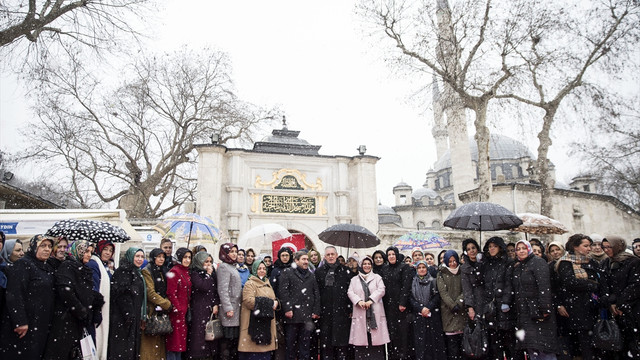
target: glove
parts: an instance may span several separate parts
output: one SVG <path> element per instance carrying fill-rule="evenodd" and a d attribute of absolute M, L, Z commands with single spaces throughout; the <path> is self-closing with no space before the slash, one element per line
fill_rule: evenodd
<path fill-rule="evenodd" d="M 510 306 L 506 304 L 502 304 L 501 307 L 501 311 L 504 312 L 508 312 L 510 310 Z"/>
<path fill-rule="evenodd" d="M 456 304 L 452 309 L 453 314 L 454 313 L 456 313 L 460 312 L 461 308 L 460 305 Z"/>

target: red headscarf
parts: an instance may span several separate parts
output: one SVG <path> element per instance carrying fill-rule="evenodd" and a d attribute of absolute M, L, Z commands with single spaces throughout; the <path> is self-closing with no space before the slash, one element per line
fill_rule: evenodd
<path fill-rule="evenodd" d="M 221 261 L 232 265 L 236 263 L 236 260 L 232 260 L 229 256 L 231 249 L 235 247 L 237 251 L 238 248 L 236 244 L 230 243 L 225 243 L 220 246 L 219 254 L 219 258 Z"/>

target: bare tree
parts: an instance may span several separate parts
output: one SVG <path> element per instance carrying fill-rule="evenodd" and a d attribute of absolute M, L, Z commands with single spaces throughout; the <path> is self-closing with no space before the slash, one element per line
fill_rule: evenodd
<path fill-rule="evenodd" d="M 139 27 L 143 19 L 148 19 L 151 12 L 150 4 L 154 0 L 49 0 L 43 1 L 29 0 L 25 1 L 9 0 L 0 2 L 0 53 L 5 56 L 4 66 L 8 65 L 6 59 L 13 59 L 9 63 L 19 68 L 26 64 L 44 63 L 54 55 L 59 55 L 74 47 L 82 47 L 97 50 L 111 49 L 122 45 L 121 41 L 139 36 Z"/>
<path fill-rule="evenodd" d="M 449 93 L 450 107 L 459 102 L 475 113 L 475 137 L 478 147 L 478 195 L 484 202 L 490 199 L 492 187 L 489 159 L 489 129 L 487 125 L 487 110 L 489 102 L 496 97 L 499 88 L 512 77 L 521 63 L 514 55 L 514 47 L 525 34 L 520 32 L 519 21 L 528 15 L 525 1 L 507 2 L 510 7 L 505 7 L 505 2 L 479 1 L 461 1 L 451 8 L 446 0 L 400 1 L 393 0 L 383 1 L 363 0 L 361 7 L 363 16 L 384 32 L 385 36 L 391 39 L 405 61 L 399 61 L 402 65 L 423 73 L 434 73 L 446 83 L 455 95 Z"/>
<path fill-rule="evenodd" d="M 144 57 L 122 71 L 117 77 L 123 80 L 111 91 L 106 90 L 109 86 L 94 76 L 78 62 L 72 62 L 69 69 L 51 68 L 42 74 L 43 86 L 36 107 L 38 118 L 26 133 L 33 145 L 28 149 L 26 158 L 41 160 L 60 181 L 67 182 L 74 199 L 84 208 L 99 207 L 117 200 L 131 218 L 155 218 L 175 209 L 188 200 L 193 200 L 196 183 L 194 144 L 211 142 L 211 135 L 219 134 L 219 142 L 223 144 L 231 140 L 250 140 L 252 132 L 274 114 L 238 99 L 233 85 L 229 60 L 224 53 L 208 50 L 198 52 L 182 49 L 176 53 Z"/>
<path fill-rule="evenodd" d="M 546 3 L 532 3 L 532 15 L 537 21 L 529 23 L 528 38 L 518 46 L 514 44 L 514 48 L 526 65 L 527 73 L 523 74 L 517 86 L 497 96 L 499 98 L 510 98 L 540 109 L 544 112 L 541 129 L 537 135 L 539 142 L 537 157 L 536 175 L 541 187 L 541 214 L 551 217 L 554 182 L 549 171 L 548 151 L 552 144 L 551 129 L 562 103 L 573 95 L 576 90 L 594 83 L 603 83 L 607 76 L 614 76 L 633 55 L 638 40 L 639 2 L 632 0 L 610 0 L 602 2 L 591 2 L 588 6 L 574 7 L 569 3 L 558 4 Z"/>

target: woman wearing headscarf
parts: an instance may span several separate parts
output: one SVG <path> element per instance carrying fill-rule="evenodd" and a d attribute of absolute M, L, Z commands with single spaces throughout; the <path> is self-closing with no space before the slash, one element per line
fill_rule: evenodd
<path fill-rule="evenodd" d="M 110 326 L 109 330 L 108 359 L 138 359 L 139 354 L 143 319 L 146 315 L 146 286 L 140 269 L 145 259 L 143 249 L 132 247 L 125 252 L 120 265 L 113 274 L 110 293 Z"/>
<path fill-rule="evenodd" d="M 273 289 L 267 276 L 267 266 L 262 259 L 254 261 L 252 268 L 252 275 L 244 286 L 242 296 L 242 306 L 240 320 L 240 330 L 238 351 L 240 360 L 267 360 L 271 359 L 271 352 L 277 348 L 276 333 L 275 310 L 279 305 Z"/>
<path fill-rule="evenodd" d="M 566 290 L 562 288 L 560 278 L 556 269 L 556 264 L 566 253 L 564 245 L 559 241 L 552 241 L 547 247 L 546 252 L 549 256 L 550 283 L 553 301 L 553 307 L 557 312 L 556 320 L 558 341 L 561 347 L 558 358 L 562 360 L 567 360 L 572 359 L 570 341 L 569 337 L 570 333 L 568 321 L 569 314 L 567 312 L 566 307 L 565 294 Z"/>
<path fill-rule="evenodd" d="M 356 360 L 370 359 L 375 360 L 385 360 L 385 345 L 390 341 L 384 307 L 382 300 L 385 294 L 385 286 L 381 276 L 373 272 L 373 259 L 367 255 L 360 261 L 358 275 L 351 278 L 347 294 L 353 305 L 353 314 L 351 320 L 349 343 L 354 346 Z"/>
<path fill-rule="evenodd" d="M 640 358 L 640 314 L 640 259 L 625 251 L 627 242 L 622 238 L 617 236 L 607 236 L 601 244 L 608 257 L 602 264 L 605 273 L 606 284 L 610 294 L 605 300 L 610 306 L 610 310 L 619 325 L 623 336 L 624 346 L 623 350 L 617 354 L 621 358 Z"/>
<path fill-rule="evenodd" d="M 533 250 L 529 242 L 525 240 L 521 240 L 516 243 L 516 256 L 517 260 L 513 267 L 512 285 L 515 296 L 515 305 L 517 313 L 517 329 L 523 336 L 519 339 L 518 348 L 527 351 L 529 358 L 534 359 L 555 359 L 560 350 L 557 339 L 556 318 L 550 286 L 550 277 L 548 264 L 543 258 L 534 255 Z"/>
<path fill-rule="evenodd" d="M 188 331 L 187 327 L 190 320 L 188 316 L 191 300 L 192 286 L 189 268 L 192 261 L 192 252 L 186 248 L 179 248 L 176 252 L 176 256 L 178 263 L 173 265 L 166 276 L 167 284 L 167 297 L 172 304 L 173 308 L 169 316 L 172 324 L 173 332 L 167 336 L 166 340 L 167 360 L 180 360 L 183 352 L 187 351 L 187 337 Z"/>
<path fill-rule="evenodd" d="M 172 306 L 167 297 L 167 286 L 166 281 L 162 267 L 167 256 L 161 248 L 154 248 L 150 253 L 148 259 L 148 263 L 141 272 L 144 279 L 147 291 L 147 316 L 161 314 L 170 310 Z M 141 360 L 162 360 L 166 359 L 166 345 L 165 347 L 166 336 L 162 335 L 150 335 L 143 333 L 141 338 L 140 355 Z"/>
<path fill-rule="evenodd" d="M 240 276 L 242 284 L 243 287 L 251 274 L 251 268 L 245 264 L 245 250 L 243 249 L 239 249 L 237 253 L 237 258 L 235 266 Z"/>
<path fill-rule="evenodd" d="M 108 240 L 100 240 L 97 245 L 93 254 L 87 265 L 92 271 L 93 290 L 98 291 L 104 297 L 104 303 L 101 311 L 103 319 L 102 323 L 97 326 L 95 330 L 96 351 L 100 359 L 107 359 L 110 319 L 110 302 L 111 282 L 112 274 L 108 267 L 108 261 L 112 259 L 115 249 L 114 244 Z"/>
<path fill-rule="evenodd" d="M 55 281 L 53 270 L 46 262 L 50 256 L 54 240 L 37 234 L 30 240 L 27 254 L 6 268 L 8 279 L 6 293 L 6 300 L 0 332 L 0 359 L 41 359 L 44 354 L 53 313 L 55 296 L 54 285 Z"/>
<path fill-rule="evenodd" d="M 599 307 L 598 300 L 605 292 L 600 280 L 603 275 L 596 260 L 590 258 L 592 239 L 586 235 L 580 234 L 571 235 L 566 244 L 567 252 L 556 263 L 555 270 L 558 274 L 560 285 L 564 292 L 564 304 L 568 313 L 567 322 L 570 337 L 584 360 L 592 360 L 596 354 L 592 344 L 591 333 L 599 315 Z M 573 356 L 578 356 L 578 352 L 574 352 Z"/>
<path fill-rule="evenodd" d="M 66 259 L 67 255 L 68 246 L 69 244 L 67 239 L 63 237 L 58 237 L 54 242 L 53 249 L 50 258 L 47 262 L 48 262 L 56 271 L 65 259 Z"/>
<path fill-rule="evenodd" d="M 45 359 L 74 359 L 81 355 L 80 342 L 84 334 L 84 328 L 90 333 L 95 332 L 95 325 L 102 323 L 101 310 L 104 301 L 102 295 L 98 292 L 93 290 L 92 271 L 87 265 L 94 248 L 93 244 L 83 240 L 79 240 L 72 243 L 68 251 L 68 256 L 59 267 L 55 274 L 56 284 L 56 293 L 55 310 L 50 334 L 48 340 Z"/>
<path fill-rule="evenodd" d="M 24 253 L 22 243 L 19 239 L 14 239 L 10 240 L 6 240 L 4 246 L 0 252 L 0 256 L 3 260 L 4 266 L 8 266 L 8 265 L 12 264 L 24 256 Z"/>
<path fill-rule="evenodd" d="M 413 324 L 414 341 L 416 358 L 418 360 L 445 360 L 446 356 L 444 336 L 442 328 L 442 322 L 440 312 L 440 298 L 436 280 L 428 271 L 429 266 L 425 260 L 419 260 L 415 263 L 416 273 L 412 281 L 411 295 L 410 297 L 411 309 L 415 316 Z"/>
<path fill-rule="evenodd" d="M 205 330 L 207 321 L 213 316 L 217 315 L 220 302 L 217 285 L 217 276 L 213 264 L 213 257 L 206 252 L 199 252 L 194 255 L 191 267 L 191 273 L 192 293 L 191 298 L 192 320 L 189 328 L 187 346 L 187 359 L 209 359 L 217 356 L 218 341 L 205 341 Z"/>
<path fill-rule="evenodd" d="M 493 237 L 488 239 L 483 248 L 483 255 L 482 271 L 484 284 L 482 295 L 485 306 L 484 316 L 484 325 L 487 330 L 489 344 L 488 351 L 488 359 L 494 360 L 503 359 L 524 358 L 524 353 L 516 351 L 515 345 L 516 341 L 515 334 L 516 312 L 511 310 L 513 296 L 511 282 L 513 265 L 515 261 L 508 256 L 505 241 L 500 237 Z"/>
<path fill-rule="evenodd" d="M 404 257 L 399 251 L 397 247 L 392 246 L 387 249 L 386 253 L 388 264 L 383 270 L 381 276 L 384 282 L 386 288 L 383 300 L 384 304 L 390 338 L 390 343 L 388 347 L 389 360 L 396 360 L 403 359 L 410 356 L 409 352 L 411 339 L 407 335 L 407 330 L 409 330 L 409 323 L 407 307 L 409 306 L 409 299 L 413 274 L 413 269 L 408 265 L 404 263 Z"/>
<path fill-rule="evenodd" d="M 452 360 L 458 360 L 462 359 L 462 342 L 463 332 L 466 321 L 466 316 L 462 286 L 458 254 L 453 250 L 447 250 L 443 256 L 443 260 L 437 275 L 437 286 L 441 301 L 441 306 L 440 306 L 443 330 L 445 337 L 445 343 L 447 351 L 447 359 Z"/>
<path fill-rule="evenodd" d="M 284 269 L 289 268 L 293 262 L 293 251 L 288 247 L 284 246 L 277 252 L 278 257 L 275 262 L 272 270 L 270 276 L 270 282 L 273 287 L 277 297 L 278 297 L 278 284 L 277 282 L 280 275 Z"/>
<path fill-rule="evenodd" d="M 481 318 L 484 313 L 484 283 L 482 269 L 482 257 L 478 243 L 474 240 L 469 238 L 464 240 L 462 243 L 464 261 L 461 267 L 461 277 L 464 296 L 464 302 L 467 309 L 469 319 L 473 320 L 477 318 Z"/>
<path fill-rule="evenodd" d="M 385 265 L 386 267 L 386 255 L 384 251 L 380 250 L 376 250 L 373 254 L 372 256 L 373 262 L 373 267 L 372 271 L 377 274 L 380 275 L 382 274 L 382 270 Z"/>
<path fill-rule="evenodd" d="M 237 245 L 230 243 L 226 243 L 221 245 L 219 252 L 219 258 L 222 262 L 219 266 L 217 271 L 218 289 L 221 307 L 221 315 L 220 317 L 224 332 L 224 336 L 220 344 L 221 356 L 223 360 L 235 360 L 238 356 L 237 352 L 238 346 L 242 289 L 241 279 L 238 272 L 235 267 L 237 259 Z"/>

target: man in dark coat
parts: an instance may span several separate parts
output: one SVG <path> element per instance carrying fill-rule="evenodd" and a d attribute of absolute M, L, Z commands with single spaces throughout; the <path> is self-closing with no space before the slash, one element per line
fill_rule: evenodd
<path fill-rule="evenodd" d="M 397 248 L 392 246 L 388 248 L 386 253 L 387 257 L 388 265 L 382 268 L 382 278 L 386 288 L 385 295 L 383 299 L 387 319 L 387 323 L 391 341 L 388 346 L 388 360 L 398 360 L 411 357 L 410 350 L 410 338 L 413 336 L 408 332 L 411 328 L 407 308 L 409 305 L 409 297 L 411 293 L 411 287 L 414 270 L 408 265 L 403 262 L 403 257 Z"/>
<path fill-rule="evenodd" d="M 53 241 L 40 235 L 36 235 L 31 240 L 29 249 L 26 255 L 7 267 L 7 279 L 6 300 L 0 332 L 0 359 L 41 359 L 44 353 L 54 306 L 54 279 L 53 270 L 46 262 L 50 255 L 53 245 Z M 48 249 L 44 249 L 46 241 Z"/>
<path fill-rule="evenodd" d="M 351 323 L 352 304 L 348 297 L 347 293 L 351 279 L 355 275 L 345 266 L 340 264 L 337 260 L 337 253 L 336 248 L 332 246 L 325 247 L 324 264 L 316 270 L 315 276 L 319 290 L 321 295 L 320 340 L 321 355 L 323 360 L 344 359 L 347 357 Z"/>
<path fill-rule="evenodd" d="M 304 252 L 299 251 L 294 254 L 295 266 L 285 269 L 280 277 L 278 286 L 280 297 L 283 301 L 282 306 L 284 317 L 287 357 L 290 360 L 305 360 L 310 358 L 310 337 L 313 330 L 313 319 L 319 318 L 320 308 L 320 297 L 317 284 L 313 275 L 308 268 L 308 255 Z"/>

